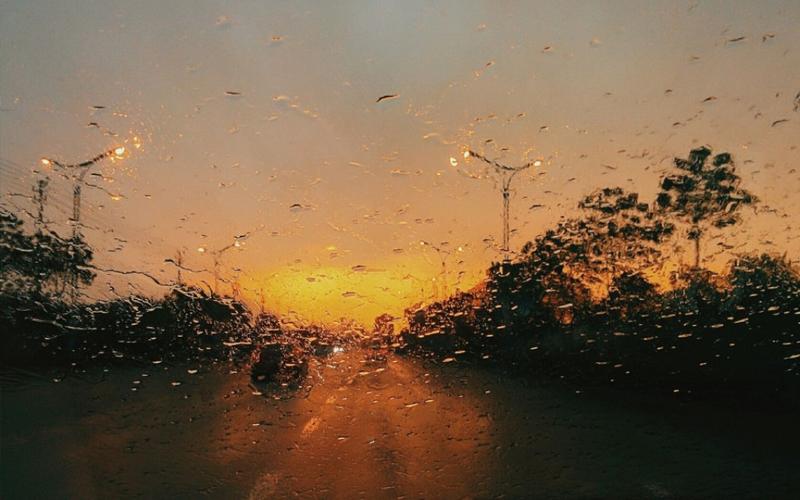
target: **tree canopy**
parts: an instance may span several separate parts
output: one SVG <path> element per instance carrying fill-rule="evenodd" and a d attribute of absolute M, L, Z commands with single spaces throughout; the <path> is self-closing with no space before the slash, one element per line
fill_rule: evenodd
<path fill-rule="evenodd" d="M 740 186 L 742 180 L 736 173 L 731 155 L 725 152 L 716 154 L 709 163 L 712 150 L 704 146 L 692 150 L 687 159 L 675 158 L 673 162 L 674 168 L 661 179 L 659 192 L 656 201 L 658 208 L 664 213 L 676 217 L 689 224 L 688 239 L 695 241 L 695 267 L 700 267 L 700 240 L 707 227 L 723 228 L 740 222 L 739 210 L 744 206 L 755 203 L 757 199 L 754 195 Z"/>

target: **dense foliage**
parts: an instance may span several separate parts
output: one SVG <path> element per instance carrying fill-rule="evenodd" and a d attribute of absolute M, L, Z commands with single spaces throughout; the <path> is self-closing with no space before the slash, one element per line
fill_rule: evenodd
<path fill-rule="evenodd" d="M 800 348 L 800 275 L 786 258 L 764 254 L 736 256 L 721 275 L 696 266 L 683 267 L 672 273 L 669 286 L 653 279 L 664 272 L 664 243 L 676 234 L 677 225 L 687 222 L 689 239 L 699 239 L 706 224 L 722 228 L 738 222 L 737 209 L 757 199 L 739 186 L 729 154 L 719 154 L 707 165 L 710 149 L 700 148 L 691 152 L 689 160 L 675 159 L 676 167 L 688 173 L 665 176 L 654 207 L 640 201 L 638 195 L 618 188 L 603 188 L 585 197 L 579 204 L 580 215 L 563 221 L 525 245 L 516 260 L 494 264 L 487 272 L 486 283 L 476 289 L 407 313 L 408 328 L 402 331 L 406 349 L 442 360 L 494 360 L 504 368 L 513 367 L 522 372 L 544 372 L 586 383 L 605 383 L 659 387 L 675 392 L 772 393 L 798 395 Z"/>

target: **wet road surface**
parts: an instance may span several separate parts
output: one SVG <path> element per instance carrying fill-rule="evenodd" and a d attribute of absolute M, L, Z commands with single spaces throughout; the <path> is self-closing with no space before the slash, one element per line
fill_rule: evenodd
<path fill-rule="evenodd" d="M 221 367 L 191 373 L 196 367 L 155 366 L 144 369 L 115 369 L 108 373 L 59 381 L 16 375 L 4 377 L 2 397 L 2 498 L 273 498 L 476 498 L 499 497 L 576 498 L 799 497 L 800 486 L 792 479 L 800 463 L 795 415 L 734 412 L 697 403 L 634 399 L 633 394 L 601 394 L 544 383 L 533 383 L 453 363 L 439 365 L 391 355 L 387 362 L 365 362 L 365 352 L 356 350 L 313 363 L 307 386 L 292 394 L 258 394 L 246 375 Z"/>

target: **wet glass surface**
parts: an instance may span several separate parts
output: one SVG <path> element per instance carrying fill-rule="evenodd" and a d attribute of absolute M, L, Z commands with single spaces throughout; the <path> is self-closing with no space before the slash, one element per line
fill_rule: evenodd
<path fill-rule="evenodd" d="M 313 368 L 317 382 L 308 392 L 278 400 L 254 394 L 247 375 L 216 369 L 187 378 L 179 367 L 142 371 L 133 369 L 84 379 L 65 379 L 56 386 L 48 381 L 28 379 L 4 394 L 4 455 L 15 458 L 4 467 L 4 489 L 13 496 L 40 495 L 50 497 L 151 497 L 198 496 L 250 498 L 289 497 L 353 497 L 384 498 L 434 496 L 445 497 L 536 496 L 675 498 L 719 496 L 792 497 L 798 490 L 789 479 L 797 465 L 796 415 L 717 407 L 696 402 L 689 404 L 604 390 L 577 392 L 554 382 L 543 384 L 483 371 L 435 366 L 392 355 L 382 366 L 365 366 L 362 351 L 344 352 Z M 174 379 L 185 381 L 175 388 Z"/>
<path fill-rule="evenodd" d="M 800 230 L 796 227 L 800 122 L 800 5 L 796 1 L 552 2 L 154 2 L 4 1 L 0 10 L 0 498 L 794 498 L 800 495 L 796 480 L 800 394 Z"/>

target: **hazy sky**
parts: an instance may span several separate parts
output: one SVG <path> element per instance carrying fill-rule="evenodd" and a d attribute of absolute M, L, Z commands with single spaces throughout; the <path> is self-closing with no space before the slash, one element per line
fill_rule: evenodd
<path fill-rule="evenodd" d="M 499 251 L 501 198 L 495 180 L 475 160 L 465 163 L 460 155 L 466 145 L 513 164 L 528 158 L 543 158 L 545 165 L 520 177 L 514 186 L 512 247 L 516 248 L 573 210 L 580 196 L 598 187 L 618 185 L 638 191 L 649 201 L 669 160 L 703 143 L 732 153 L 745 184 L 777 212 L 748 213 L 744 224 L 725 233 L 724 240 L 745 249 L 788 250 L 795 258 L 800 252 L 798 217 L 800 113 L 793 111 L 793 98 L 800 90 L 800 1 L 410 2 L 4 1 L 0 1 L 0 186 L 5 206 L 30 209 L 29 193 L 42 155 L 74 163 L 123 142 L 133 151 L 127 159 L 98 166 L 83 199 L 85 231 L 102 267 L 145 270 L 174 281 L 176 268 L 163 262 L 183 246 L 188 268 L 212 269 L 211 252 L 232 243 L 234 236 L 252 232 L 242 249 L 225 252 L 220 267 L 224 280 L 239 280 L 251 300 L 263 287 L 268 308 L 326 322 L 348 315 L 365 322 L 383 310 L 399 314 L 404 306 L 441 291 L 438 256 L 419 240 L 464 247 L 447 261 L 448 290 L 471 287 Z M 54 228 L 66 233 L 72 193 L 69 182 L 53 172 L 47 214 Z M 158 292 L 148 281 L 101 275 L 93 294 L 106 297 L 138 291 Z M 187 280 L 213 282 L 209 273 L 184 273 Z M 705 252 L 713 259 L 718 247 L 710 241 Z M 383 94 L 398 94 L 398 98 L 375 102 Z"/>

